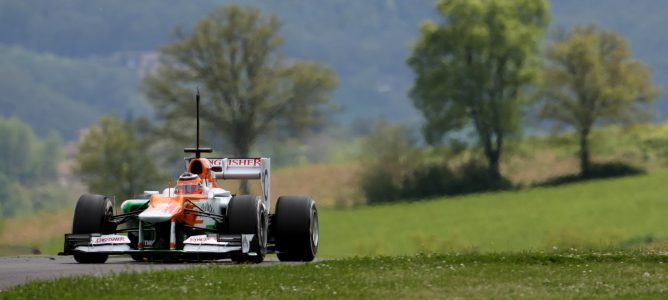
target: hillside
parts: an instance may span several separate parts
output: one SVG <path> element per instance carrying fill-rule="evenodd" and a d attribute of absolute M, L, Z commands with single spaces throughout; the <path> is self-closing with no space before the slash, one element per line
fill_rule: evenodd
<path fill-rule="evenodd" d="M 102 71 L 84 71 L 75 76 L 59 76 L 61 67 L 42 63 L 40 69 L 18 72 L 3 67 L 3 92 L 0 96 L 1 114 L 7 115 L 15 114 L 29 121 L 43 133 L 45 127 L 60 130 L 68 139 L 81 126 L 110 111 L 124 117 L 128 109 L 133 109 L 134 116 L 147 114 L 135 95 L 139 77 L 135 74 L 142 69 L 149 54 L 170 41 L 169 34 L 175 26 L 188 27 L 217 6 L 235 2 L 226 0 L 186 1 L 145 1 L 130 3 L 73 0 L 53 2 L 34 0 L 10 0 L 0 2 L 0 44 L 19 46 L 27 52 L 54 53 L 53 59 L 66 60 L 75 68 L 90 68 L 91 63 L 99 65 Z M 245 1 L 244 4 L 256 5 L 266 13 L 278 15 L 283 21 L 284 51 L 288 57 L 320 61 L 334 68 L 339 75 L 340 85 L 334 97 L 341 110 L 337 120 L 342 123 L 352 121 L 367 122 L 381 116 L 387 119 L 417 124 L 420 118 L 405 95 L 414 77 L 404 63 L 410 52 L 410 45 L 417 35 L 420 21 L 435 16 L 433 1 L 329 1 L 290 1 Z M 638 58 L 651 66 L 654 71 L 656 83 L 662 87 L 668 87 L 668 61 L 663 54 L 667 49 L 666 34 L 656 28 L 664 28 L 668 19 L 663 17 L 668 5 L 665 1 L 652 0 L 630 5 L 627 1 L 615 0 L 605 2 L 564 0 L 552 2 L 553 28 L 566 28 L 574 24 L 598 23 L 607 28 L 618 31 L 628 38 Z M 31 110 L 35 102 L 15 102 L 20 97 L 56 108 L 38 122 Z M 94 85 L 93 94 L 71 95 L 48 84 L 53 78 L 61 80 L 73 90 L 85 91 Z M 656 105 L 660 113 L 668 117 L 668 105 L 665 94 Z M 10 101 L 19 107 L 7 110 Z M 104 98 L 103 106 L 94 104 Z M 42 123 L 58 125 L 49 127 Z"/>
<path fill-rule="evenodd" d="M 340 239 L 360 228 L 372 228 L 379 237 L 361 241 L 355 235 L 341 244 L 337 240 L 332 244 L 342 248 L 328 253 L 360 254 L 370 251 L 397 253 L 411 252 L 417 250 L 416 241 L 433 241 L 427 247 L 433 250 L 463 247 L 485 248 L 490 245 L 480 247 L 481 240 L 467 240 L 472 236 L 485 236 L 475 232 L 461 231 L 461 227 L 473 229 L 477 226 L 495 226 L 484 223 L 474 223 L 469 227 L 467 216 L 486 215 L 490 209 L 502 211 L 512 220 L 522 220 L 524 210 L 514 211 L 519 207 L 533 207 L 541 212 L 546 212 L 542 205 L 555 210 L 565 210 L 560 206 L 570 203 L 574 212 L 581 209 L 592 210 L 598 206 L 613 213 L 610 218 L 625 217 L 619 209 L 629 201 L 635 201 L 642 197 L 649 199 L 648 207 L 656 208 L 663 205 L 660 190 L 662 180 L 668 179 L 668 172 L 664 169 L 668 163 L 668 123 L 657 125 L 639 125 L 631 127 L 610 126 L 593 132 L 591 142 L 594 163 L 617 162 L 646 169 L 651 175 L 604 181 L 596 181 L 557 188 L 529 188 L 558 177 L 578 172 L 577 145 L 572 134 L 543 137 L 527 137 L 517 141 L 507 150 L 507 156 L 502 163 L 502 173 L 520 190 L 509 192 L 446 198 L 439 200 L 421 201 L 411 204 L 365 207 L 366 200 L 359 186 L 360 170 L 365 167 L 363 157 L 348 155 L 338 163 L 308 164 L 272 169 L 271 192 L 273 200 L 282 195 L 311 195 L 323 213 L 323 218 L 333 225 L 321 227 Z M 31 216 L 21 216 L 0 222 L 0 254 L 28 253 L 35 247 L 46 253 L 56 253 L 62 245 L 62 234 L 70 230 L 72 208 L 77 197 L 71 196 L 57 203 L 71 203 L 61 207 L 61 211 L 53 211 L 54 203 L 50 203 L 50 210 Z M 552 236 L 547 240 L 533 241 L 526 245 L 543 249 L 550 240 L 560 241 L 560 234 L 566 240 L 571 237 L 580 241 L 588 236 L 577 236 L 581 229 L 567 228 L 551 228 L 554 224 L 547 222 L 545 231 Z M 432 153 L 431 159 L 445 159 L 456 166 L 480 154 L 470 149 L 455 153 Z M 629 239 L 668 239 L 668 234 L 647 231 L 613 237 Z M 597 202 L 598 198 L 585 198 L 596 193 L 598 189 L 613 193 L 609 202 Z M 224 188 L 234 191 L 238 191 L 238 181 L 220 181 Z M 395 230 L 404 236 L 396 245 L 390 242 Z M 251 193 L 260 195 L 259 184 L 251 183 Z M 161 189 L 169 182 L 166 178 L 161 185 L 140 190 Z M 412 229 L 406 229 L 398 220 L 408 220 Z M 433 212 L 443 216 L 443 223 L 429 223 L 439 219 Z M 512 225 L 534 227 L 526 222 Z M 75 192 L 70 185 L 69 192 L 77 195 L 82 192 Z M 557 194 L 563 191 L 565 202 Z M 626 188 L 620 188 L 619 183 L 627 184 Z M 322 251 L 329 251 L 326 243 Z M 536 203 L 531 199 L 544 199 Z M 46 218 L 45 214 L 58 216 Z M 420 226 L 423 219 L 429 221 Z M 24 230 L 27 234 L 15 234 Z M 615 245 L 622 242 L 615 239 Z M 650 213 L 664 211 L 660 209 Z M 549 220 L 551 216 L 542 216 Z M 500 247 L 506 250 L 516 249 Z"/>
<path fill-rule="evenodd" d="M 80 129 L 87 127 L 104 114 L 114 113 L 122 117 L 145 115 L 150 111 L 138 92 L 139 77 L 134 71 L 114 65 L 106 65 L 84 59 L 66 58 L 47 53 L 39 53 L 20 48 L 0 45 L 0 91 L 0 116 L 17 116 L 30 125 L 39 136 L 46 136 L 52 132 L 56 132 L 69 141 L 78 138 Z"/>
<path fill-rule="evenodd" d="M 309 2 L 293 1 L 281 2 L 249 1 L 242 4 L 256 5 L 266 13 L 278 15 L 283 22 L 284 50 L 287 57 L 319 61 L 337 70 L 340 84 L 333 99 L 340 109 L 339 120 L 349 121 L 359 119 L 368 122 L 370 118 L 383 116 L 398 120 L 414 122 L 419 118 L 404 94 L 411 82 L 405 78 L 410 75 L 404 61 L 408 54 L 408 44 L 416 32 L 417 25 L 424 15 L 431 14 L 431 5 L 417 6 L 402 1 L 342 2 Z M 68 1 L 64 3 L 47 3 L 39 1 L 11 1 L 0 2 L 0 44 L 20 46 L 28 51 L 49 52 L 63 59 L 103 62 L 136 72 L 142 71 L 141 66 L 147 55 L 170 41 L 170 33 L 176 26 L 189 27 L 216 7 L 236 1 L 201 1 L 194 3 L 179 1 L 151 1 L 123 4 L 112 1 Z M 136 89 L 139 77 L 135 75 L 128 75 L 126 89 Z M 120 101 L 123 108 L 137 102 L 130 98 L 110 97 L 113 101 Z M 79 87 L 78 78 L 88 78 L 94 80 L 99 76 L 84 76 L 68 78 L 73 87 Z M 95 108 L 91 115 L 96 118 L 110 110 Z M 97 97 L 82 97 L 78 103 L 86 105 Z M 39 126 L 37 122 L 21 111 L 18 115 Z M 73 117 L 74 113 L 64 112 L 58 116 Z M 17 93 L 9 87 L 6 98 Z M 125 111 L 111 110 L 123 117 Z M 144 115 L 146 111 L 138 110 L 135 115 Z M 40 95 L 32 98 L 49 100 Z M 71 131 L 80 124 L 71 124 Z M 39 80 L 28 78 L 29 83 Z M 2 114 L 11 115 L 3 109 Z"/>
<path fill-rule="evenodd" d="M 525 190 L 445 198 L 409 204 L 386 205 L 348 210 L 328 211 L 321 214 L 322 257 L 337 257 L 353 255 L 393 255 L 426 252 L 476 251 L 485 252 L 512 251 L 538 251 L 560 249 L 619 249 L 639 247 L 656 247 L 668 245 L 668 220 L 664 217 L 668 211 L 668 203 L 663 187 L 668 179 L 668 172 L 664 171 L 649 175 L 610 180 L 593 181 L 554 188 L 535 188 Z"/>

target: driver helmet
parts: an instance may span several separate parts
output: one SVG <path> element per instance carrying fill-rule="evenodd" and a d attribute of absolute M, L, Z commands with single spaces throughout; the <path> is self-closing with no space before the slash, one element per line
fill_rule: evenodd
<path fill-rule="evenodd" d="M 201 193 L 202 189 L 202 181 L 200 177 L 192 173 L 188 172 L 183 172 L 179 177 L 176 185 L 176 189 L 177 193 L 184 194 L 194 194 Z"/>

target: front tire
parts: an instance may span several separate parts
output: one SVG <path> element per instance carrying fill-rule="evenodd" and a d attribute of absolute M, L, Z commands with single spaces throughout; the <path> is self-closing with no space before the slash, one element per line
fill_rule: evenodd
<path fill-rule="evenodd" d="M 276 232 L 277 257 L 281 261 L 313 261 L 317 253 L 319 238 L 319 226 L 317 209 L 315 203 L 311 198 L 300 196 L 280 196 L 276 205 L 276 212 L 274 217 Z"/>
<path fill-rule="evenodd" d="M 249 262 L 252 263 L 261 263 L 264 259 L 266 252 L 267 230 L 267 215 L 263 204 L 257 197 L 249 195 L 234 196 L 230 201 L 227 210 L 228 233 L 233 234 L 255 234 L 254 238 L 251 242 L 251 252 L 256 252 L 254 256 L 245 253 L 230 257 L 234 262 L 239 263 Z"/>
<path fill-rule="evenodd" d="M 86 234 L 97 233 L 106 234 L 113 233 L 117 226 L 109 220 L 113 215 L 113 206 L 110 199 L 106 196 L 90 194 L 84 194 L 79 199 L 76 205 L 73 219 L 72 234 Z M 74 253 L 74 259 L 79 263 L 104 263 L 108 258 L 108 254 L 88 253 Z"/>

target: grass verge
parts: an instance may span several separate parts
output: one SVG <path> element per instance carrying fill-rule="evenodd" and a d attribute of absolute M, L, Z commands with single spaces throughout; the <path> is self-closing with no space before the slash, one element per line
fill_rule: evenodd
<path fill-rule="evenodd" d="M 85 299 L 95 295 L 95 299 L 133 299 L 139 297 L 146 299 L 208 299 L 215 298 L 238 299 L 268 298 L 277 299 L 312 298 L 375 299 L 419 298 L 514 299 L 523 298 L 536 299 L 601 298 L 658 299 L 668 297 L 668 287 L 665 283 L 668 278 L 668 256 L 650 252 L 614 252 L 604 253 L 571 251 L 566 253 L 462 254 L 355 258 L 298 265 L 280 265 L 264 267 L 248 266 L 210 266 L 182 270 L 145 273 L 125 273 L 104 277 L 87 276 L 32 283 L 1 292 L 0 299 L 55 299 L 64 298 Z"/>

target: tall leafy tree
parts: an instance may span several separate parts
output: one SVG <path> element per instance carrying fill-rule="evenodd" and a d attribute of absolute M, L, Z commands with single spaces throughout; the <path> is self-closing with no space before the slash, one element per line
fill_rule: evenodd
<path fill-rule="evenodd" d="M 658 91 L 651 81 L 651 73 L 647 66 L 631 57 L 631 48 L 624 38 L 614 32 L 606 31 L 595 26 L 576 26 L 566 34 L 554 42 L 550 47 L 547 54 L 548 63 L 546 67 L 544 83 L 544 96 L 541 100 L 541 117 L 574 128 L 578 138 L 581 176 L 586 177 L 590 175 L 591 164 L 589 138 L 592 128 L 598 124 L 617 122 L 634 122 L 648 120 L 650 105 L 657 96 Z"/>
<path fill-rule="evenodd" d="M 414 104 L 426 119 L 424 134 L 429 143 L 438 143 L 446 134 L 471 126 L 475 129 L 489 166 L 490 175 L 500 179 L 499 166 L 505 139 L 519 128 L 520 106 L 525 88 L 537 77 L 538 45 L 549 22 L 548 6 L 545 0 L 523 0 L 513 1 L 491 0 L 439 0 L 436 9 L 445 18 L 439 23 L 428 21 L 422 22 L 419 38 L 408 61 L 417 76 L 416 81 L 410 92 Z"/>
<path fill-rule="evenodd" d="M 108 116 L 101 119 L 87 131 L 77 145 L 76 163 L 75 172 L 87 186 L 92 193 L 114 196 L 120 200 L 127 199 L 146 190 L 157 189 L 160 177 L 152 160 L 147 154 L 145 145 L 137 138 L 132 124 L 125 123 L 113 116 Z"/>
<path fill-rule="evenodd" d="M 280 23 L 276 17 L 262 15 L 259 10 L 250 7 L 226 6 L 215 11 L 198 22 L 189 34 L 179 30 L 175 32 L 176 42 L 161 49 L 159 70 L 145 77 L 144 84 L 146 94 L 155 108 L 159 119 L 164 120 L 164 129 L 172 136 L 185 141 L 193 141 L 192 131 L 184 130 L 186 124 L 193 124 L 193 91 L 196 86 L 203 90 L 201 117 L 203 124 L 213 129 L 217 137 L 227 142 L 235 156 L 248 156 L 257 140 L 280 132 L 297 133 L 323 122 L 325 114 L 330 107 L 329 96 L 336 84 L 336 77 L 333 71 L 318 64 L 285 59 L 279 50 L 283 41 L 279 35 Z"/>

